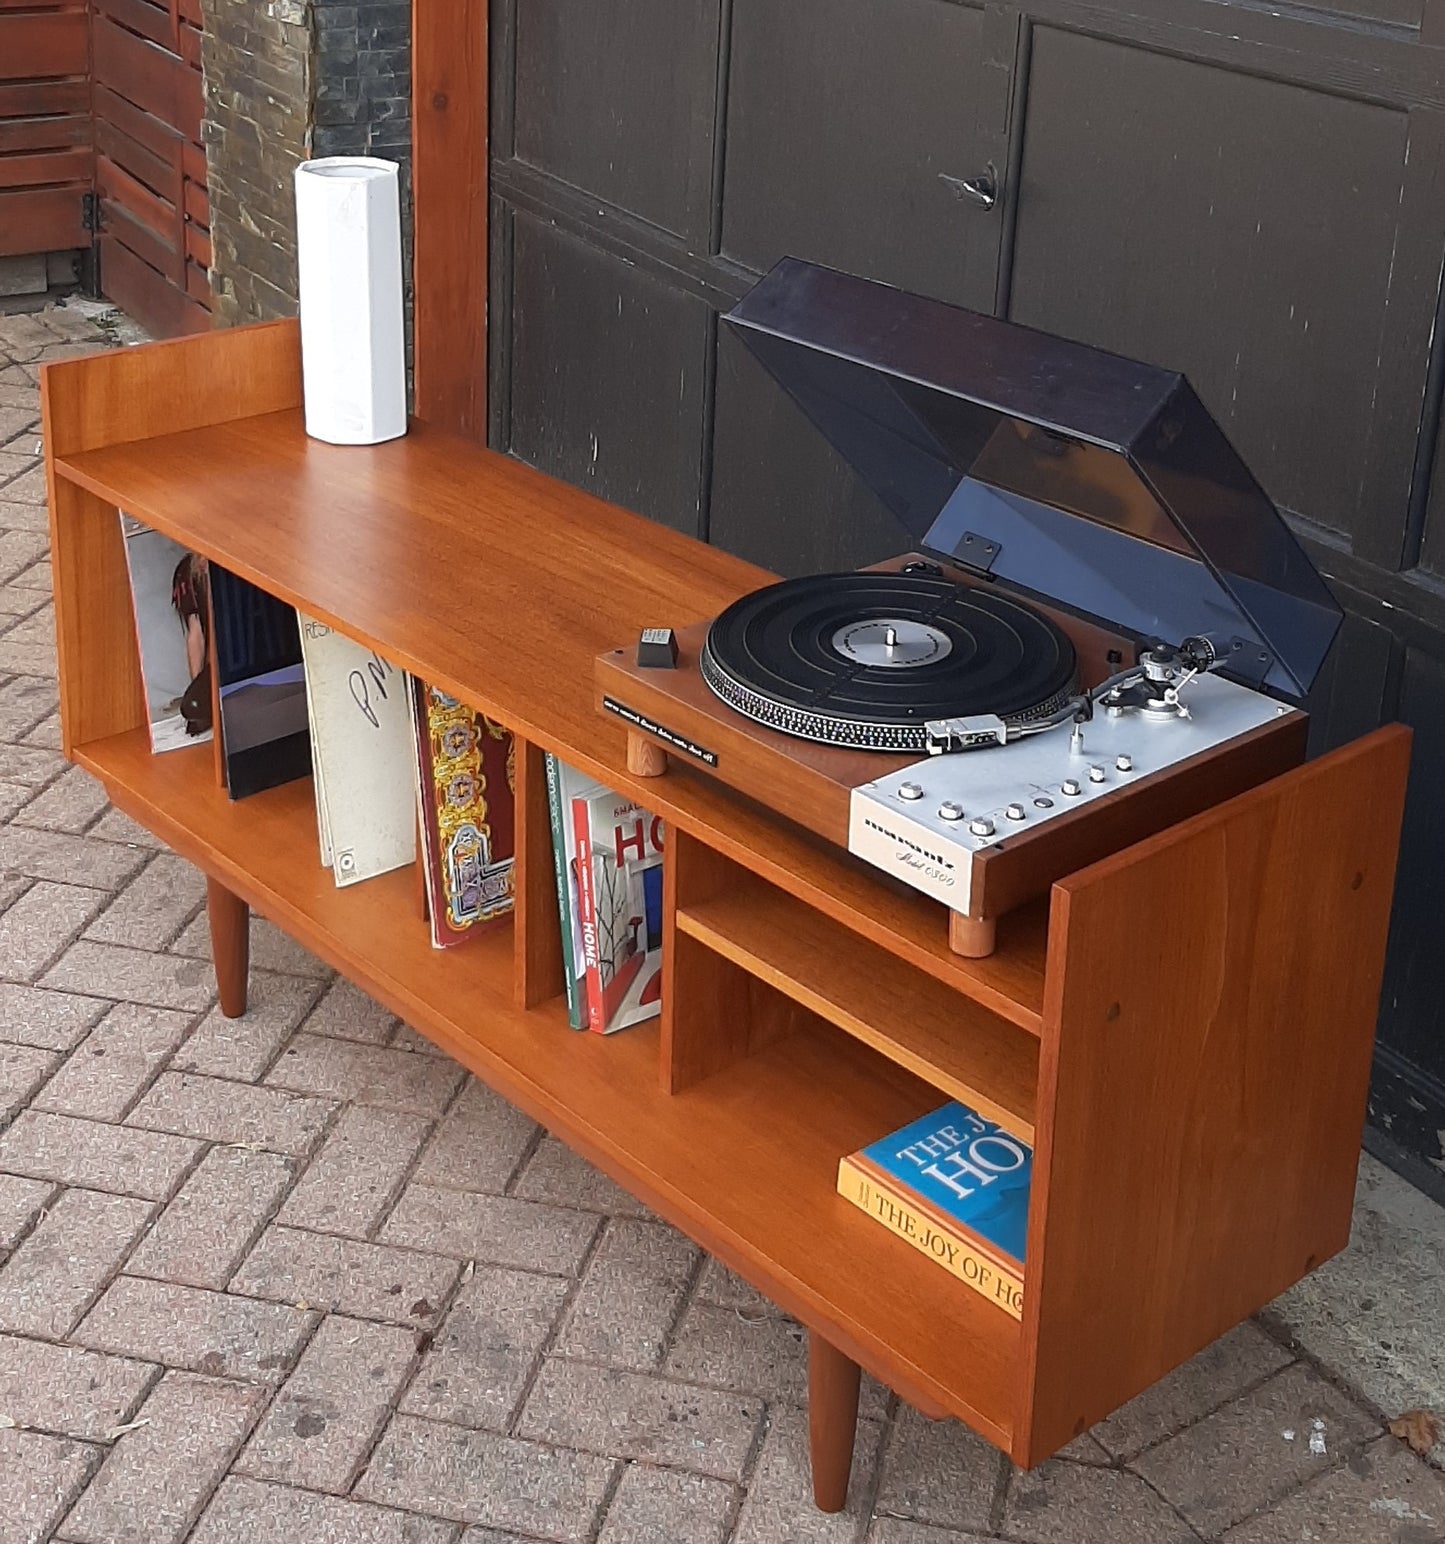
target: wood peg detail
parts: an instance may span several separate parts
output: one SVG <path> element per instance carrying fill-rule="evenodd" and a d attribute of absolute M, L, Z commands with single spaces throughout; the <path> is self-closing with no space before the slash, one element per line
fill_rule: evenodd
<path fill-rule="evenodd" d="M 994 954 L 996 938 L 996 919 L 970 917 L 957 912 L 949 911 L 949 944 L 951 951 L 966 958 L 982 958 Z"/>
<path fill-rule="evenodd" d="M 655 777 L 663 775 L 667 768 L 666 751 L 651 738 L 638 730 L 629 729 L 627 733 L 626 750 L 627 769 L 632 775 L 640 777 Z"/>

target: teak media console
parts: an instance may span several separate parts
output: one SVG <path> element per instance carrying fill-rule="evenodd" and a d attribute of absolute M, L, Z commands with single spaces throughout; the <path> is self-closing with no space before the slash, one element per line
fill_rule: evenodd
<path fill-rule="evenodd" d="M 861 1365 L 929 1415 L 955 1414 L 1026 1467 L 1038 1463 L 1340 1250 L 1348 1235 L 1408 756 L 1408 731 L 1387 727 L 1069 876 L 1041 902 L 1001 919 L 995 955 L 971 961 L 949 951 L 945 910 L 684 767 L 647 780 L 628 774 L 623 730 L 594 707 L 593 658 L 651 624 L 702 620 L 770 575 L 460 439 L 425 428 L 377 448 L 331 448 L 304 435 L 297 328 L 281 322 L 47 365 L 42 384 L 65 752 L 102 781 L 116 805 L 205 871 L 222 1008 L 245 1009 L 248 907 L 269 917 L 645 1201 L 809 1327 L 814 1487 L 820 1507 L 841 1507 L 847 1486 Z M 149 747 L 117 506 L 504 722 L 516 734 L 518 874 L 513 924 L 448 953 L 432 950 L 405 870 L 340 891 L 317 861 L 313 793 L 304 781 L 232 804 L 217 783 L 210 746 L 152 756 Z M 663 1018 L 611 1038 L 567 1029 L 542 754 L 547 749 L 639 799 L 668 821 Z M 963 1286 L 834 1193 L 838 1158 L 952 1097 L 973 1104 L 1036 1145 L 1023 1322 Z"/>

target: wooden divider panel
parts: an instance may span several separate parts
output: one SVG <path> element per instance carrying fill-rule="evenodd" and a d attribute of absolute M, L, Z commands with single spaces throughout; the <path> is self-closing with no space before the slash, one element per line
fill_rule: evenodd
<path fill-rule="evenodd" d="M 1086 869 L 1055 886 L 1038 1103 L 1039 1134 L 1028 1245 L 1025 1337 L 1031 1351 L 1012 1457 L 1030 1466 L 1147 1387 L 1342 1248 L 1348 1236 L 1409 752 L 1409 731 L 1393 725 Z"/>
<path fill-rule="evenodd" d="M 519 1007 L 531 1009 L 565 992 L 565 972 L 552 845 L 544 751 L 529 740 L 515 736 L 515 824 L 514 997 Z"/>
<path fill-rule="evenodd" d="M 677 928 L 678 907 L 718 895 L 738 875 L 735 865 L 703 843 L 674 828 L 669 828 L 664 853 L 664 901 L 661 1078 L 662 1091 L 676 1094 L 794 1031 L 813 1016 L 748 972 Z"/>
<path fill-rule="evenodd" d="M 170 433 L 219 424 L 256 414 L 301 407 L 302 395 L 298 324 L 292 319 L 135 349 L 103 350 L 87 358 L 43 367 L 41 394 L 46 448 L 55 458 L 131 442 L 153 435 L 159 421 Z"/>

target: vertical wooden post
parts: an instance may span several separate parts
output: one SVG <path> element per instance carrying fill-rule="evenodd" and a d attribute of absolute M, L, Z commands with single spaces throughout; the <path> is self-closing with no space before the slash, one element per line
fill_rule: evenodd
<path fill-rule="evenodd" d="M 249 961 L 249 908 L 246 902 L 208 875 L 207 880 L 207 911 L 222 1014 L 229 1018 L 240 1018 L 246 1011 Z"/>
<path fill-rule="evenodd" d="M 488 77 L 488 0 L 457 0 L 445 5 L 414 0 L 412 11 L 412 109 L 413 139 L 415 416 L 484 443 L 487 431 Z"/>
<path fill-rule="evenodd" d="M 822 1512 L 840 1512 L 846 1503 L 855 1440 L 860 1386 L 860 1367 L 814 1331 L 809 1332 L 809 1412 L 811 1460 L 815 1503 Z"/>
<path fill-rule="evenodd" d="M 655 777 L 663 775 L 667 769 L 667 756 L 661 745 L 640 731 L 629 728 L 626 740 L 626 768 L 632 775 L 640 777 Z"/>
<path fill-rule="evenodd" d="M 955 911 L 949 911 L 949 945 L 953 952 L 967 958 L 982 958 L 993 954 L 996 946 L 996 919 L 971 917 Z"/>

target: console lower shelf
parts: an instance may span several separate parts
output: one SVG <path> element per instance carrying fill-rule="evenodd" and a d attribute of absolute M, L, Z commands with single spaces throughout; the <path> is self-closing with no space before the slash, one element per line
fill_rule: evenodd
<path fill-rule="evenodd" d="M 456 1057 L 471 1070 L 757 1284 L 785 1308 L 830 1326 L 868 1364 L 910 1368 L 909 1391 L 920 1402 L 958 1414 L 1007 1449 L 1021 1346 L 1018 1324 L 865 1217 L 835 1193 L 838 1157 L 938 1105 L 939 1091 L 842 1033 L 801 1032 L 675 1096 L 658 1091 L 656 1023 L 608 1037 L 570 1031 L 561 998 L 526 1012 L 512 1002 L 512 938 L 509 926 L 453 951 L 433 950 L 419 918 L 409 869 L 338 890 L 328 870 L 296 859 L 317 843 L 311 782 L 296 782 L 233 804 L 215 784 L 210 746 L 152 756 L 144 729 L 93 742 L 79 749 L 76 760 L 101 779 L 115 804 Z"/>

